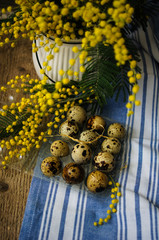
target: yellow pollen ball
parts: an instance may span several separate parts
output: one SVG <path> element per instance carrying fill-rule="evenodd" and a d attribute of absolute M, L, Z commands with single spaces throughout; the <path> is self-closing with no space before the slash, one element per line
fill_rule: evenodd
<path fill-rule="evenodd" d="M 129 101 L 134 102 L 135 100 L 135 95 L 130 95 L 129 97 Z"/>
<path fill-rule="evenodd" d="M 65 16 L 69 13 L 69 9 L 68 8 L 64 8 L 61 10 L 61 14 L 64 16 Z"/>
<path fill-rule="evenodd" d="M 57 47 L 55 47 L 54 50 L 55 53 L 58 53 L 59 52 L 59 48 Z"/>
<path fill-rule="evenodd" d="M 69 69 L 67 72 L 68 75 L 71 76 L 73 75 L 73 70 Z"/>
<path fill-rule="evenodd" d="M 65 86 L 66 85 L 69 83 L 69 79 L 68 78 L 64 78 L 63 80 L 62 78 L 62 82 Z"/>
<path fill-rule="evenodd" d="M 76 53 L 79 51 L 78 47 L 74 46 L 72 49 L 73 52 Z"/>
<path fill-rule="evenodd" d="M 132 104 L 131 103 L 127 103 L 126 106 L 126 108 L 131 109 L 132 108 Z"/>
<path fill-rule="evenodd" d="M 132 92 L 135 94 L 138 92 L 140 87 L 138 86 L 140 85 L 135 84 L 132 89 Z"/>
<path fill-rule="evenodd" d="M 136 79 L 139 79 L 137 80 L 141 79 L 141 74 L 137 73 L 136 75 Z"/>
<path fill-rule="evenodd" d="M 50 107 L 51 106 L 54 104 L 54 100 L 52 99 L 48 99 L 47 103 Z"/>
<path fill-rule="evenodd" d="M 135 83 L 136 81 L 135 77 L 130 77 L 129 80 L 130 83 Z"/>
<path fill-rule="evenodd" d="M 85 72 L 85 67 L 84 66 L 80 66 L 80 70 L 82 73 Z"/>
<path fill-rule="evenodd" d="M 127 116 L 129 116 L 133 115 L 134 112 L 131 110 L 129 112 L 128 110 Z"/>
<path fill-rule="evenodd" d="M 51 66 L 47 66 L 47 71 L 51 71 L 52 67 Z"/>
<path fill-rule="evenodd" d="M 109 207 L 112 208 L 114 207 L 114 204 L 110 204 Z"/>
<path fill-rule="evenodd" d="M 58 80 L 55 84 L 55 89 L 59 90 L 62 86 L 62 83 L 59 81 Z"/>
<path fill-rule="evenodd" d="M 136 100 L 135 103 L 136 106 L 138 106 L 142 103 L 138 100 Z"/>
<path fill-rule="evenodd" d="M 40 69 L 40 73 L 43 74 L 45 73 L 44 69 Z"/>
<path fill-rule="evenodd" d="M 133 59 L 130 63 L 130 66 L 133 70 L 136 66 L 137 62 L 134 60 Z"/>
<path fill-rule="evenodd" d="M 65 72 L 63 71 L 65 70 L 61 69 L 59 71 L 59 75 L 63 76 Z"/>
<path fill-rule="evenodd" d="M 55 92 L 53 94 L 53 98 L 56 99 L 60 98 L 60 94 Z"/>
<path fill-rule="evenodd" d="M 107 218 L 108 220 L 111 219 L 111 215 L 108 215 Z"/>
<path fill-rule="evenodd" d="M 113 213 L 116 213 L 117 211 L 114 207 L 112 210 Z"/>
<path fill-rule="evenodd" d="M 69 62 L 69 63 L 72 67 L 75 63 L 75 59 L 70 59 Z"/>
<path fill-rule="evenodd" d="M 111 212 L 111 210 L 107 210 L 107 214 L 110 214 Z"/>

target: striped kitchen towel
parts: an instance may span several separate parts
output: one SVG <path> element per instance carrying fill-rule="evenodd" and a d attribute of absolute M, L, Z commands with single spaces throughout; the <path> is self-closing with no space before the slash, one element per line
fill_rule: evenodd
<path fill-rule="evenodd" d="M 126 126 L 127 134 L 127 140 L 123 146 L 122 162 L 127 164 L 127 168 L 119 172 L 118 179 L 121 186 L 122 196 L 117 206 L 117 213 L 113 214 L 109 222 L 97 227 L 93 226 L 93 222 L 106 216 L 106 212 L 111 202 L 110 194 L 100 195 L 95 195 L 91 194 L 85 190 L 84 185 L 80 185 L 80 187 L 65 185 L 56 181 L 49 181 L 45 178 L 37 177 L 39 174 L 39 164 L 47 147 L 45 143 L 41 150 L 37 165 L 34 174 L 29 194 L 19 240 L 74 240 L 78 239 L 87 240 L 94 240 L 98 239 L 102 240 L 117 239 L 124 240 L 144 239 L 142 240 L 159 239 L 159 64 L 153 57 L 152 47 L 148 33 L 144 31 L 144 41 L 147 47 L 146 51 L 142 48 L 139 49 L 142 61 L 140 62 L 140 66 L 143 72 L 141 81 L 139 79 L 140 90 L 137 98 L 141 101 L 141 106 L 134 108 L 134 115 L 127 117 L 125 103 L 112 100 L 104 107 L 103 116 L 122 123 Z M 136 40 L 142 45 L 141 35 L 136 31 Z"/>

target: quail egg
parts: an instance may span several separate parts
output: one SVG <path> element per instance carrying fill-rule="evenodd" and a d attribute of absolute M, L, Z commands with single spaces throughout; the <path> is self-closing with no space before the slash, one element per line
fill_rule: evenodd
<path fill-rule="evenodd" d="M 104 128 L 105 130 L 106 123 L 104 119 L 100 116 L 96 115 L 97 116 L 92 116 L 88 119 L 87 124 L 87 128 L 89 129 L 93 129 L 100 133 L 103 132 Z"/>
<path fill-rule="evenodd" d="M 41 170 L 44 175 L 50 177 L 57 175 L 61 172 L 62 166 L 61 162 L 57 157 L 51 156 L 52 157 L 48 157 L 43 160 L 41 164 Z"/>
<path fill-rule="evenodd" d="M 63 169 L 63 171 L 62 176 L 65 181 L 70 184 L 76 184 L 82 182 L 84 178 L 84 170 L 81 166 L 76 163 L 70 162 L 72 163 L 68 163 Z"/>
<path fill-rule="evenodd" d="M 85 109 L 80 106 L 75 106 L 71 107 L 68 111 L 67 115 L 67 119 L 70 121 L 73 121 L 80 125 L 82 125 L 86 119 L 86 113 Z"/>
<path fill-rule="evenodd" d="M 64 157 L 68 155 L 69 153 L 69 147 L 67 143 L 61 140 L 57 140 L 55 141 L 51 144 L 50 151 L 51 152 L 53 156 L 58 157 Z"/>
<path fill-rule="evenodd" d="M 79 128 L 76 122 L 74 122 L 66 120 L 67 121 L 65 121 L 61 124 L 59 129 L 59 133 L 62 137 L 64 139 L 68 139 L 68 137 L 66 136 L 75 137 L 76 137 L 77 133 L 78 135 L 79 129 Z"/>
<path fill-rule="evenodd" d="M 112 171 L 114 169 L 115 165 L 115 161 L 114 157 L 111 153 L 107 152 L 99 152 L 94 158 L 94 164 L 95 168 L 99 170 L 103 170 L 108 173 Z"/>
<path fill-rule="evenodd" d="M 88 175 L 86 183 L 87 187 L 90 191 L 95 193 L 104 191 L 106 188 L 108 184 L 108 178 L 106 174 L 98 170 L 94 170 L 96 171 L 93 171 Z"/>
<path fill-rule="evenodd" d="M 120 141 L 116 138 L 106 137 L 106 139 L 102 142 L 101 149 L 103 152 L 110 152 L 112 154 L 117 154 L 119 153 L 121 149 L 121 145 Z"/>
<path fill-rule="evenodd" d="M 93 145 L 93 146 L 97 145 L 98 140 L 96 140 L 98 137 L 98 133 L 96 131 L 92 130 L 87 130 L 83 131 L 80 135 L 79 141 L 80 140 L 89 144 Z"/>
<path fill-rule="evenodd" d="M 84 164 L 89 162 L 91 158 L 91 149 L 87 144 L 83 143 L 79 143 L 77 144 L 73 147 L 71 155 L 73 160 L 78 164 Z"/>
<path fill-rule="evenodd" d="M 114 137 L 119 139 L 123 139 L 125 136 L 125 128 L 119 123 L 113 123 L 111 124 L 110 124 L 108 128 L 107 133 L 109 137 Z"/>

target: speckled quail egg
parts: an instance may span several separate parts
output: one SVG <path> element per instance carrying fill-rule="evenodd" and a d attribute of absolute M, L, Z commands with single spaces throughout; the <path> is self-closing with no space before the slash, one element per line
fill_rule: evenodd
<path fill-rule="evenodd" d="M 59 133 L 62 137 L 64 139 L 68 139 L 68 137 L 66 136 L 75 137 L 76 137 L 77 133 L 78 135 L 79 129 L 79 128 L 76 122 L 74 122 L 66 120 L 67 121 L 65 121 L 61 124 L 59 129 Z"/>
<path fill-rule="evenodd" d="M 99 152 L 94 158 L 94 164 L 95 168 L 99 170 L 103 170 L 108 173 L 112 171 L 114 169 L 115 165 L 115 161 L 114 157 L 111 153 L 107 152 Z"/>
<path fill-rule="evenodd" d="M 105 190 L 108 184 L 108 178 L 106 174 L 98 170 L 94 170 L 96 171 L 93 171 L 88 175 L 86 183 L 87 187 L 90 191 L 94 193 L 101 192 Z"/>
<path fill-rule="evenodd" d="M 88 119 L 87 124 L 87 128 L 89 129 L 93 129 L 100 133 L 104 131 L 106 124 L 106 123 L 103 117 L 96 115 L 97 116 L 92 116 Z"/>
<path fill-rule="evenodd" d="M 91 158 L 91 149 L 87 144 L 81 143 L 76 144 L 74 147 L 73 147 L 71 155 L 74 162 L 76 162 L 78 164 L 84 164 L 89 162 Z"/>
<path fill-rule="evenodd" d="M 120 141 L 116 138 L 106 137 L 106 139 L 102 142 L 101 146 L 101 150 L 104 152 L 110 152 L 112 154 L 117 154 L 119 153 L 121 149 L 121 145 Z"/>
<path fill-rule="evenodd" d="M 79 141 L 80 140 L 84 142 L 92 145 L 95 146 L 97 145 L 98 140 L 96 140 L 98 137 L 98 133 L 96 131 L 92 130 L 87 130 L 83 131 L 80 135 Z"/>
<path fill-rule="evenodd" d="M 50 151 L 51 152 L 53 156 L 58 157 L 64 157 L 68 155 L 69 153 L 69 147 L 67 143 L 61 140 L 57 140 L 55 141 L 51 144 Z"/>
<path fill-rule="evenodd" d="M 62 166 L 61 162 L 57 157 L 51 156 L 52 157 L 48 157 L 43 160 L 41 164 L 41 170 L 44 175 L 50 177 L 57 175 L 61 172 L 62 168 Z"/>
<path fill-rule="evenodd" d="M 68 163 L 63 169 L 62 176 L 65 181 L 70 184 L 76 184 L 82 182 L 84 178 L 85 173 L 83 168 L 79 165 L 76 163 L 70 162 L 72 163 Z"/>
<path fill-rule="evenodd" d="M 73 121 L 80 125 L 82 125 L 86 119 L 86 113 L 85 109 L 80 106 L 74 106 L 70 108 L 67 113 L 67 118 L 69 121 Z"/>
<path fill-rule="evenodd" d="M 125 128 L 119 123 L 113 123 L 111 124 L 110 124 L 108 128 L 107 133 L 109 137 L 114 137 L 119 139 L 123 139 L 125 136 Z"/>

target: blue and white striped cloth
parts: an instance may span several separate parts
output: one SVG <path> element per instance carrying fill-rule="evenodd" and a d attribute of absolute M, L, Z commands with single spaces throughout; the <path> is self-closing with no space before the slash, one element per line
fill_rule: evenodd
<path fill-rule="evenodd" d="M 143 70 L 142 79 L 139 80 L 140 90 L 138 97 L 141 102 L 141 106 L 135 107 L 133 116 L 127 117 L 126 112 L 125 103 L 112 101 L 104 108 L 103 116 L 108 117 L 126 125 L 128 135 L 123 150 L 122 161 L 127 163 L 127 168 L 120 172 L 118 180 L 120 182 L 122 195 L 117 206 L 117 213 L 113 215 L 109 222 L 98 227 L 93 227 L 93 222 L 106 216 L 106 212 L 111 202 L 110 194 L 101 197 L 90 194 L 81 186 L 79 191 L 75 186 L 69 187 L 55 181 L 48 181 L 44 179 L 36 177 L 39 167 L 37 163 L 29 194 L 19 240 L 77 240 L 94 240 L 98 239 L 103 240 L 116 239 L 125 240 L 144 239 L 142 240 L 159 239 L 159 65 L 156 56 L 157 50 L 155 50 L 155 59 L 153 56 L 154 46 L 151 42 L 147 32 L 142 32 L 142 40 L 140 34 L 136 33 L 139 44 L 144 42 L 146 51 L 141 48 L 140 50 L 141 60 L 140 66 Z M 46 146 L 41 151 L 42 156 Z"/>

